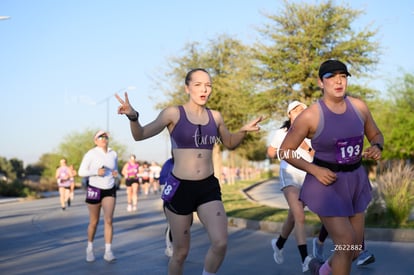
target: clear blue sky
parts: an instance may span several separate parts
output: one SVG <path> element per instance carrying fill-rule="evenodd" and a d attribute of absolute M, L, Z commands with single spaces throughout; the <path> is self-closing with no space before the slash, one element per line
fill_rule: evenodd
<path fill-rule="evenodd" d="M 146 123 L 155 118 L 158 112 L 154 107 L 157 102 L 149 97 L 162 99 L 163 94 L 157 90 L 152 79 L 160 67 L 165 67 L 168 57 L 181 55 L 181 50 L 187 42 L 198 41 L 203 43 L 224 32 L 249 44 L 259 38 L 256 28 L 270 22 L 261 14 L 261 10 L 275 15 L 283 5 L 281 0 L 213 0 L 209 1 L 167 0 L 140 1 L 136 0 L 75 0 L 67 1 L 45 0 L 0 0 L 0 16 L 11 16 L 10 20 L 0 20 L 0 124 L 1 128 L 0 143 L 0 157 L 23 159 L 25 165 L 36 162 L 42 154 L 54 151 L 67 135 L 74 131 L 99 128 L 105 129 L 108 121 L 111 135 L 119 142 L 125 144 L 129 152 L 137 154 L 138 159 L 163 162 L 169 155 L 169 141 L 165 133 L 146 141 L 134 142 L 131 137 L 127 119 L 116 114 L 117 102 L 112 95 L 121 89 L 130 86 L 137 87 L 129 92 L 131 102 L 141 113 L 141 122 Z M 394 77 L 406 72 L 414 73 L 412 53 L 413 37 L 411 29 L 414 25 L 414 5 L 412 1 L 354 0 L 346 2 L 354 9 L 363 9 L 366 13 L 358 21 L 355 27 L 360 28 L 370 23 L 379 28 L 379 39 L 383 48 L 383 55 L 376 74 L 376 80 L 371 82 L 374 88 L 385 90 Z M 105 100 L 109 97 L 109 120 L 107 120 L 107 106 Z"/>

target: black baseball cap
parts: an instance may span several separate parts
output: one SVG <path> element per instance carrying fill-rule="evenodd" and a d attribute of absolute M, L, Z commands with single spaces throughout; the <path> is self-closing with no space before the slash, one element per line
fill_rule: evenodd
<path fill-rule="evenodd" d="M 339 72 L 344 73 L 348 76 L 351 76 L 351 74 L 349 73 L 345 64 L 338 60 L 327 60 L 320 65 L 319 72 L 319 77 L 320 79 L 325 78 L 327 78 L 331 76 L 336 72 Z"/>

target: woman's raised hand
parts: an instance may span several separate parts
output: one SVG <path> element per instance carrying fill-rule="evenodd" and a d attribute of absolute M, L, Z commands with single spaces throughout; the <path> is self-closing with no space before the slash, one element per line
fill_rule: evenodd
<path fill-rule="evenodd" d="M 251 131 L 258 131 L 260 130 L 260 126 L 261 125 L 257 124 L 265 119 L 261 116 L 251 121 L 242 127 L 241 130 L 242 131 L 250 132 Z"/>
<path fill-rule="evenodd" d="M 118 108 L 118 114 L 124 114 L 128 116 L 132 116 L 135 115 L 136 112 L 132 106 L 131 106 L 129 101 L 127 92 L 125 92 L 125 99 L 123 99 L 117 94 L 115 94 L 115 96 L 119 102 L 120 104 L 120 106 Z"/>

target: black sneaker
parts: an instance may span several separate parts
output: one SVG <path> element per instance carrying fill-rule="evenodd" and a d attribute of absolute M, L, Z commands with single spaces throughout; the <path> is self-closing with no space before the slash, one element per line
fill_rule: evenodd
<path fill-rule="evenodd" d="M 67 202 L 68 207 L 72 206 L 71 205 L 71 200 L 69 198 Z"/>

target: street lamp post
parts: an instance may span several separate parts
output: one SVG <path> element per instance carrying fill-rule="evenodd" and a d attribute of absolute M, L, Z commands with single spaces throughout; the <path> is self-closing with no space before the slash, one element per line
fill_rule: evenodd
<path fill-rule="evenodd" d="M 110 99 L 114 97 L 115 96 L 111 95 L 107 97 L 98 102 L 97 101 L 97 105 L 102 104 L 100 103 L 106 102 L 106 131 L 109 132 L 109 123 L 110 103 Z M 119 93 L 123 91 L 126 91 L 135 90 L 135 87 L 133 86 L 128 86 L 128 87 L 120 89 L 116 92 Z"/>

